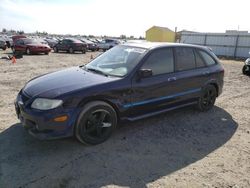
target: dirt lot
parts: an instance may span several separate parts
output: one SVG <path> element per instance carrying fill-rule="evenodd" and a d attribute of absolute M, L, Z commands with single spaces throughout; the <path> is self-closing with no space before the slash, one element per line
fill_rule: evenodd
<path fill-rule="evenodd" d="M 107 142 L 96 146 L 86 146 L 82 145 L 72 138 L 52 141 L 40 141 L 33 138 L 22 128 L 17 119 L 14 110 L 13 102 L 18 92 L 28 80 L 35 76 L 49 72 L 85 63 L 89 61 L 91 55 L 95 56 L 97 53 L 89 53 L 85 54 L 70 54 L 62 53 L 58 54 L 25 56 L 14 65 L 6 60 L 0 60 L 0 188 L 25 187 L 87 187 L 91 188 L 100 187 L 132 187 L 136 188 L 147 187 L 241 187 L 250 187 L 250 114 L 249 110 L 250 102 L 250 77 L 241 75 L 242 62 L 236 61 L 222 61 L 225 68 L 225 82 L 223 94 L 219 97 L 213 110 L 204 113 L 188 108 L 178 110 L 143 120 L 121 126 Z M 0 51 L 0 56 L 5 56 L 7 52 Z"/>

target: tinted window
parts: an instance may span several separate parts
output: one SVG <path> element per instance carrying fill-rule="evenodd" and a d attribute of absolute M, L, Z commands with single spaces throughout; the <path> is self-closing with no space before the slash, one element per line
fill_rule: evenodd
<path fill-rule="evenodd" d="M 110 43 L 114 41 L 107 39 L 106 38 L 106 43 Z"/>
<path fill-rule="evenodd" d="M 62 44 L 67 44 L 68 43 L 67 40 L 62 40 Z"/>
<path fill-rule="evenodd" d="M 199 68 L 207 66 L 206 65 L 200 54 L 195 50 L 194 52 L 195 52 L 196 63 L 196 67 Z"/>
<path fill-rule="evenodd" d="M 216 64 L 216 63 L 212 57 L 205 52 L 203 51 L 199 51 L 199 52 L 205 61 L 207 65 L 211 65 Z"/>
<path fill-rule="evenodd" d="M 191 48 L 187 48 L 180 47 L 176 48 L 175 47 L 176 59 L 176 70 L 179 71 L 194 69 L 196 67 L 195 64 L 195 59 L 193 51 Z"/>
<path fill-rule="evenodd" d="M 23 45 L 25 43 L 21 40 L 17 40 L 16 43 L 18 45 Z"/>
<path fill-rule="evenodd" d="M 173 53 L 172 49 L 168 48 L 164 49 L 160 49 L 153 52 L 150 55 L 142 67 L 142 69 L 151 69 L 153 73 L 153 75 L 157 75 L 166 73 L 170 73 L 174 71 L 174 66 Z"/>

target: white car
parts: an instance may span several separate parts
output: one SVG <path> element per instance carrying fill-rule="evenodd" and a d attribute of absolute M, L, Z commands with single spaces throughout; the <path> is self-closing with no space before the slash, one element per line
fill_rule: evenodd
<path fill-rule="evenodd" d="M 243 68 L 242 69 L 242 73 L 245 75 L 250 75 L 250 58 L 248 58 L 245 62 Z"/>

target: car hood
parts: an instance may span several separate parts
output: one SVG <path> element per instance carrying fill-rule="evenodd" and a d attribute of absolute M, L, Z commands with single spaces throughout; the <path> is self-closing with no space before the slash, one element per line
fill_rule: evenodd
<path fill-rule="evenodd" d="M 79 67 L 71 67 L 73 68 L 64 69 L 64 70 L 51 73 L 37 77 L 29 81 L 23 89 L 24 93 L 25 93 L 31 97 L 35 97 L 54 98 L 69 92 L 87 88 L 93 86 L 98 85 L 109 82 L 119 79 L 120 78 L 114 77 L 108 77 L 94 73 L 90 72 L 88 72 Z"/>

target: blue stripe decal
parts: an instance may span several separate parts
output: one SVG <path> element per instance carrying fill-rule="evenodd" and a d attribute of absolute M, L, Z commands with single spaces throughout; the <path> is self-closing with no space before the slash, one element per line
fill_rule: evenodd
<path fill-rule="evenodd" d="M 157 98 L 153 99 L 149 99 L 149 100 L 142 101 L 131 103 L 129 103 L 122 106 L 125 108 L 127 108 L 137 106 L 144 105 L 149 103 L 156 102 L 164 100 L 173 98 L 178 97 L 189 94 L 195 93 L 201 91 L 201 88 L 196 88 L 198 89 L 194 89 L 183 92 L 178 93 L 174 95 L 170 95 Z"/>

